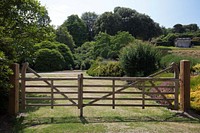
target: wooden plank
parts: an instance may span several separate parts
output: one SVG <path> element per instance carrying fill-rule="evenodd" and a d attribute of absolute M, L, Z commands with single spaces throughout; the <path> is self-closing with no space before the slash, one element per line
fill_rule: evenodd
<path fill-rule="evenodd" d="M 28 65 L 28 63 L 23 63 L 23 64 L 21 72 L 21 78 L 22 76 L 21 83 L 21 98 L 22 102 L 21 100 L 21 106 L 22 110 L 25 110 L 25 103 L 26 105 L 25 96 L 26 89 L 25 91 L 26 87 L 25 89 L 26 82 L 26 78 L 25 80 L 26 76 L 26 72 Z"/>
<path fill-rule="evenodd" d="M 140 104 L 115 104 L 115 106 L 129 106 L 132 107 L 130 106 L 136 107 L 134 106 L 141 107 L 144 105 Z M 112 106 L 112 104 L 83 104 L 84 108 L 86 106 Z M 153 104 L 151 105 L 146 104 L 145 107 L 169 107 L 169 105 Z"/>
<path fill-rule="evenodd" d="M 155 81 L 174 81 L 178 80 L 170 77 L 85 77 L 82 79 L 93 80 L 119 80 L 124 81 L 122 80 L 129 81 L 148 81 L 146 80 Z"/>
<path fill-rule="evenodd" d="M 51 104 L 27 104 L 24 106 L 51 106 Z M 76 104 L 54 104 L 54 106 L 79 106 Z"/>
<path fill-rule="evenodd" d="M 29 100 L 52 100 L 51 97 L 27 97 L 24 99 Z M 55 98 L 54 96 L 53 100 L 69 100 L 69 99 L 74 100 L 78 100 L 78 98 L 66 98 L 68 99 L 65 98 Z"/>
<path fill-rule="evenodd" d="M 10 84 L 11 82 L 12 87 L 13 88 L 9 89 L 9 98 L 8 111 L 9 115 L 17 115 L 17 114 L 19 111 L 19 64 L 15 63 L 11 65 L 10 68 L 12 69 L 13 73 L 9 78 L 10 80 Z"/>
<path fill-rule="evenodd" d="M 54 85 L 54 87 L 59 88 L 76 88 L 79 86 L 77 85 Z M 50 87 L 52 86 L 46 85 L 27 85 L 24 87 L 33 88 L 45 88 Z"/>
<path fill-rule="evenodd" d="M 115 80 L 112 80 L 112 87 L 113 85 L 112 89 L 113 93 L 112 98 L 112 104 L 113 104 L 112 108 L 115 109 Z"/>
<path fill-rule="evenodd" d="M 116 85 L 113 87 L 136 87 L 134 88 L 144 87 L 140 85 L 130 85 L 124 84 L 126 85 Z M 83 87 L 112 87 L 114 86 L 112 85 L 83 85 Z M 156 86 L 156 87 L 163 88 L 175 88 L 175 86 L 158 86 L 160 85 Z M 146 88 L 152 88 L 152 86 L 144 86 Z M 174 81 L 173 80 L 173 82 L 174 82 Z"/>
<path fill-rule="evenodd" d="M 143 85 L 142 90 L 142 109 L 146 108 L 145 107 L 145 89 Z M 141 83 L 144 85 L 145 83 L 146 82 Z"/>
<path fill-rule="evenodd" d="M 147 100 L 152 101 L 161 100 L 165 101 L 166 99 L 160 98 L 150 98 L 141 97 L 137 98 L 115 98 L 114 100 L 140 100 L 142 101 L 145 100 L 143 101 Z M 94 100 L 99 98 L 101 97 L 83 97 L 83 100 Z M 112 100 L 114 99 L 112 98 L 107 98 L 109 97 L 101 99 L 102 100 Z M 169 100 L 173 100 L 174 102 L 175 98 L 167 98 L 168 101 Z"/>
<path fill-rule="evenodd" d="M 53 106 L 54 102 L 54 91 L 53 86 L 54 88 L 54 83 L 52 79 L 51 81 L 51 109 L 53 109 L 54 104 Z"/>
<path fill-rule="evenodd" d="M 26 82 L 27 81 L 48 81 L 52 80 L 56 81 L 65 80 L 77 80 L 77 78 L 63 78 L 59 77 L 61 78 L 57 78 L 49 77 L 50 78 L 46 77 L 38 77 L 36 78 L 25 78 Z M 20 79 L 24 79 L 24 78 L 20 78 Z M 38 75 L 38 74 L 37 73 L 37 75 Z"/>
<path fill-rule="evenodd" d="M 78 109 L 80 109 L 80 117 L 84 116 L 83 115 L 83 74 L 79 74 L 81 75 L 78 75 Z"/>
<path fill-rule="evenodd" d="M 83 91 L 83 93 L 92 93 L 97 94 L 108 93 L 112 93 L 112 91 Z M 131 91 L 127 92 L 129 91 L 125 92 L 126 91 L 122 92 L 115 92 L 115 94 L 143 94 L 143 92 L 137 91 L 139 92 L 129 92 Z M 174 92 L 144 92 L 145 95 L 146 94 L 174 94 Z"/>
<path fill-rule="evenodd" d="M 51 92 L 35 92 L 37 91 L 31 92 L 26 92 L 28 91 L 24 92 L 27 94 L 37 94 L 35 93 L 40 94 L 51 94 Z M 68 91 L 70 92 L 54 92 L 54 94 L 78 94 L 78 92 L 74 92 Z"/>

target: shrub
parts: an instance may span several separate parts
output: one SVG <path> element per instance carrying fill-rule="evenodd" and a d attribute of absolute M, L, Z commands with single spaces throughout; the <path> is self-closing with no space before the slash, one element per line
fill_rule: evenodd
<path fill-rule="evenodd" d="M 200 64 L 197 64 L 193 66 L 192 69 L 194 72 L 199 73 L 200 73 Z"/>
<path fill-rule="evenodd" d="M 34 46 L 35 51 L 37 51 L 41 49 L 45 49 L 46 48 L 51 50 L 54 49 L 60 52 L 64 58 L 65 62 L 64 69 L 71 69 L 74 65 L 74 61 L 72 53 L 69 47 L 66 45 L 62 43 L 54 42 L 47 41 L 43 41 L 43 42 L 36 44 Z"/>
<path fill-rule="evenodd" d="M 120 56 L 120 60 L 122 67 L 124 70 L 127 76 L 147 76 L 152 73 L 156 71 L 159 67 L 160 55 L 160 51 L 157 49 L 152 45 L 139 41 L 135 41 L 135 42 L 124 48 Z"/>
<path fill-rule="evenodd" d="M 94 46 L 94 42 L 85 42 L 84 44 L 76 49 L 75 50 L 75 55 L 74 53 L 75 59 L 75 68 L 78 69 L 85 70 L 89 69 L 94 60 L 94 56 L 93 52 Z"/>
<path fill-rule="evenodd" d="M 11 86 L 9 82 L 9 77 L 12 73 L 11 69 L 9 67 L 9 63 L 5 57 L 3 52 L 0 51 L 0 106 L 1 104 L 0 109 L 0 114 L 5 112 L 7 111 L 8 103 L 8 92 Z"/>
<path fill-rule="evenodd" d="M 65 61 L 63 56 L 62 56 L 60 52 L 54 49 L 53 50 L 47 49 L 41 49 L 37 51 L 36 54 L 35 66 L 34 68 L 39 71 L 47 72 L 50 71 L 63 70 L 64 68 Z"/>
<path fill-rule="evenodd" d="M 200 111 L 200 90 L 197 91 L 191 92 L 190 98 L 191 104 L 191 108 L 197 111 Z M 200 85 L 199 88 L 200 89 Z"/>
<path fill-rule="evenodd" d="M 191 77 L 190 87 L 191 87 L 190 99 L 191 103 L 191 108 L 197 111 L 200 111 L 200 76 L 194 76 L 196 77 Z"/>
<path fill-rule="evenodd" d="M 123 76 L 123 71 L 121 67 L 119 62 L 115 61 L 104 61 L 102 62 L 98 60 L 96 60 L 92 65 L 90 68 L 90 69 L 87 70 L 88 75 L 93 76 L 106 76 L 119 77 Z"/>
<path fill-rule="evenodd" d="M 74 65 L 74 61 L 72 53 L 68 46 L 64 44 L 60 43 L 55 43 L 57 44 L 57 48 L 60 53 L 61 53 L 64 58 L 65 62 L 64 69 L 72 69 L 72 68 Z"/>

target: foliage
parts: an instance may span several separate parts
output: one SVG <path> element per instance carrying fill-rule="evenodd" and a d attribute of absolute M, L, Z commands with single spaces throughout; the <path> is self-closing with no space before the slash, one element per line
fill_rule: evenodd
<path fill-rule="evenodd" d="M 74 53 L 75 59 L 75 69 L 78 69 L 85 70 L 89 69 L 92 63 L 93 63 L 94 57 L 93 53 L 94 45 L 96 43 L 92 42 L 85 42 L 82 46 L 77 48 L 76 50 L 75 48 L 75 55 Z"/>
<path fill-rule="evenodd" d="M 127 32 L 119 32 L 114 36 L 110 36 L 109 34 L 105 33 L 99 33 L 95 38 L 94 52 L 94 56 L 97 57 L 102 57 L 106 59 L 117 59 L 122 48 L 130 43 L 134 41 L 134 37 L 130 34 Z"/>
<path fill-rule="evenodd" d="M 200 59 L 187 56 L 182 56 L 171 54 L 169 54 L 163 57 L 162 58 L 160 62 L 161 66 L 164 67 L 168 66 L 173 62 L 177 63 L 178 64 L 179 64 L 181 60 L 189 60 L 190 62 L 190 66 L 192 71 L 192 66 L 197 65 L 195 64 L 200 63 Z"/>
<path fill-rule="evenodd" d="M 98 15 L 96 13 L 92 12 L 86 12 L 81 15 L 81 19 L 83 20 L 87 27 L 88 37 L 88 41 L 93 41 L 94 39 L 95 34 L 94 33 L 94 26 L 96 19 L 97 21 Z"/>
<path fill-rule="evenodd" d="M 191 100 L 191 108 L 197 111 L 200 111 L 200 84 L 199 86 L 199 90 L 197 91 L 191 92 L 190 98 Z"/>
<path fill-rule="evenodd" d="M 196 77 L 191 77 L 190 88 L 191 86 L 191 91 L 190 96 L 192 110 L 193 109 L 197 111 L 200 111 L 200 76 L 194 76 Z"/>
<path fill-rule="evenodd" d="M 8 92 L 11 86 L 9 82 L 9 77 L 12 73 L 12 71 L 9 67 L 9 63 L 10 64 L 6 58 L 5 57 L 3 52 L 1 50 L 0 52 L 0 106 L 1 104 L 0 109 L 0 114 L 7 111 L 8 103 Z"/>
<path fill-rule="evenodd" d="M 14 48 L 14 51 L 16 51 L 18 62 L 22 63 L 20 62 L 29 61 L 31 64 L 33 53 L 33 46 L 34 44 L 43 40 L 53 40 L 55 36 L 54 37 L 54 32 L 53 28 L 50 24 L 50 19 L 48 15 L 48 13 L 45 7 L 40 5 L 40 3 L 36 0 L 27 1 L 23 0 L 24 1 L 18 0 L 4 0 L 0 2 L 1 13 L 0 20 L 1 18 L 0 26 L 3 27 L 3 31 L 2 31 L 6 38 L 10 37 L 13 41 L 9 45 Z M 7 55 L 6 51 L 5 54 Z"/>
<path fill-rule="evenodd" d="M 71 17 L 70 15 L 61 26 L 62 27 L 67 28 L 71 36 L 72 36 L 76 46 L 77 47 L 81 46 L 84 42 L 86 42 L 88 38 L 87 29 L 87 28 L 85 24 L 78 16 L 79 15 L 71 15 Z"/>
<path fill-rule="evenodd" d="M 199 73 L 200 73 L 200 64 L 199 63 L 195 65 L 192 67 L 192 69 L 193 71 Z"/>
<path fill-rule="evenodd" d="M 110 35 L 115 35 L 119 30 L 120 32 L 121 23 L 121 19 L 119 15 L 117 14 L 115 14 L 111 12 L 106 12 L 104 13 L 98 17 L 98 18 L 95 23 L 95 33 L 98 34 L 100 32 L 104 32 Z"/>
<path fill-rule="evenodd" d="M 200 37 L 193 37 L 192 42 L 192 44 L 196 46 L 196 45 L 200 46 Z"/>
<path fill-rule="evenodd" d="M 58 51 L 54 49 L 52 50 L 46 48 L 44 49 L 39 49 L 36 53 L 35 67 L 34 67 L 37 71 L 41 71 L 46 72 L 50 71 L 63 70 L 65 62 L 64 58 L 59 51 Z"/>
<path fill-rule="evenodd" d="M 54 49 L 60 53 L 63 57 L 65 61 L 64 66 L 63 68 L 66 69 L 71 69 L 73 67 L 74 63 L 73 55 L 72 55 L 71 51 L 68 46 L 62 43 L 54 42 L 47 41 L 43 41 L 43 42 L 36 44 L 34 46 L 35 51 L 39 51 L 38 50 L 46 48 L 51 50 Z M 36 65 L 36 62 L 35 63 Z"/>
<path fill-rule="evenodd" d="M 106 76 L 119 77 L 123 76 L 124 73 L 121 66 L 120 67 L 120 63 L 115 61 L 102 61 L 101 59 L 97 59 L 87 71 L 87 74 L 91 76 Z"/>
<path fill-rule="evenodd" d="M 73 38 L 70 34 L 67 29 L 67 27 L 61 26 L 57 28 L 56 33 L 56 41 L 58 41 L 58 42 L 66 44 L 70 49 L 73 53 L 75 45 Z"/>
<path fill-rule="evenodd" d="M 156 71 L 159 67 L 159 62 L 161 57 L 160 52 L 157 48 L 149 44 L 139 41 L 135 41 L 135 42 L 124 48 L 120 56 L 120 60 L 122 67 L 124 70 L 127 76 L 147 76 L 152 73 Z"/>
<path fill-rule="evenodd" d="M 105 32 L 111 35 L 115 35 L 118 31 L 126 31 L 128 32 L 136 38 L 139 39 L 148 40 L 161 34 L 162 33 L 162 29 L 160 28 L 159 24 L 154 22 L 150 17 L 144 14 L 139 13 L 135 10 L 129 8 L 121 7 L 118 7 L 114 8 L 114 13 L 110 12 L 106 12 L 101 15 L 100 15 L 95 24 L 95 30 L 97 35 L 100 32 Z"/>

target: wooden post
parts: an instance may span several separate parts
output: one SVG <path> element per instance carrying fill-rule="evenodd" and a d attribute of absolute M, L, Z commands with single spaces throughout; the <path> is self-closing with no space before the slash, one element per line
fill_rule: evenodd
<path fill-rule="evenodd" d="M 174 105 L 174 109 L 177 110 L 178 110 L 178 106 L 179 100 L 178 95 L 179 97 L 179 81 L 175 81 L 174 86 L 175 84 L 175 91 L 174 98 L 175 96 Z M 178 80 L 179 78 L 179 72 L 177 64 L 173 63 L 172 65 L 174 72 L 174 78 Z"/>
<path fill-rule="evenodd" d="M 54 83 L 52 79 L 51 81 L 51 109 L 53 109 L 54 105 L 53 106 L 54 102 L 54 89 L 53 91 Z"/>
<path fill-rule="evenodd" d="M 142 109 L 145 109 L 145 86 L 144 88 L 145 84 L 145 81 L 143 81 L 142 86 Z"/>
<path fill-rule="evenodd" d="M 180 63 L 180 107 L 182 111 L 187 112 L 190 108 L 190 62 L 187 60 L 182 60 Z"/>
<path fill-rule="evenodd" d="M 113 91 L 112 100 L 112 105 L 113 103 L 112 109 L 115 109 L 115 80 L 113 78 L 112 83 L 112 93 Z"/>
<path fill-rule="evenodd" d="M 15 63 L 10 66 L 10 67 L 13 71 L 13 75 L 10 76 L 10 83 L 12 84 L 12 88 L 9 91 L 9 100 L 8 113 L 11 115 L 16 115 L 19 111 L 19 64 Z"/>
<path fill-rule="evenodd" d="M 28 63 L 23 63 L 21 74 L 21 79 L 22 77 L 21 84 L 21 101 L 22 99 L 21 104 L 21 109 L 24 110 L 25 108 L 26 101 L 25 96 L 25 91 L 26 79 L 25 81 L 26 76 L 26 72 L 28 65 Z"/>
<path fill-rule="evenodd" d="M 78 109 L 80 109 L 80 117 L 83 117 L 83 74 L 79 74 L 81 75 L 78 75 Z"/>

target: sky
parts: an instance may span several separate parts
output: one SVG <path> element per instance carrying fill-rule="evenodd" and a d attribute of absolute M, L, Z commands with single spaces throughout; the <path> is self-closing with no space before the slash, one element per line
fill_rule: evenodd
<path fill-rule="evenodd" d="M 113 13 L 114 8 L 118 6 L 123 7 L 134 9 L 140 13 L 146 14 L 147 15 L 151 17 L 154 21 L 167 28 L 171 28 L 176 24 L 180 24 L 184 25 L 191 24 L 197 24 L 200 28 L 200 0 L 39 0 L 41 4 L 47 8 L 50 17 L 52 21 L 51 23 L 55 26 L 59 26 L 60 25 L 66 20 L 69 15 L 75 14 L 79 15 L 80 18 L 82 14 L 86 12 L 94 12 L 99 15 L 107 11 L 112 11 Z"/>

